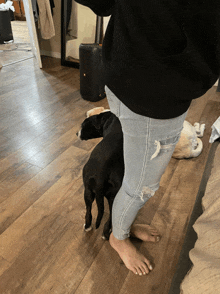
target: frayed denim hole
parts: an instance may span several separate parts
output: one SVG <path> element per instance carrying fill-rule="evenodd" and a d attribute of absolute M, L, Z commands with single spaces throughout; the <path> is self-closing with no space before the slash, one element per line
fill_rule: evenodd
<path fill-rule="evenodd" d="M 149 200 L 153 195 L 154 197 L 155 191 L 150 188 L 151 187 L 144 186 L 142 189 L 140 196 L 140 197 L 142 201 L 146 201 Z"/>
<path fill-rule="evenodd" d="M 179 134 L 173 137 L 165 139 L 166 140 L 160 140 L 161 147 L 170 146 L 171 146 L 177 143 L 179 140 L 181 133 L 179 133 Z"/>
<path fill-rule="evenodd" d="M 176 145 L 179 140 L 181 133 L 179 133 L 179 134 L 173 137 L 165 139 L 166 140 L 155 141 L 156 149 L 154 154 L 152 155 L 151 160 L 155 158 L 159 155 L 160 151 L 166 152 L 167 151 L 168 151 L 174 147 L 174 145 Z"/>

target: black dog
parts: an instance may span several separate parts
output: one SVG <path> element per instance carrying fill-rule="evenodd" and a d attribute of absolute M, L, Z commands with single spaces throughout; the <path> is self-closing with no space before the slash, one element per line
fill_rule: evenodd
<path fill-rule="evenodd" d="M 82 124 L 81 129 L 77 134 L 81 140 L 85 140 L 103 137 L 103 139 L 93 150 L 88 161 L 83 168 L 84 196 L 86 207 L 85 223 L 84 227 L 86 231 L 92 230 L 92 217 L 91 210 L 94 199 L 96 199 L 98 210 L 98 215 L 96 221 L 96 230 L 100 225 L 104 211 L 104 197 L 106 197 L 108 201 L 110 212 L 109 218 L 104 227 L 103 234 L 103 239 L 109 239 L 112 225 L 111 219 L 112 215 L 112 207 L 114 199 L 121 186 L 124 174 L 123 143 L 123 135 L 119 119 L 112 113 L 109 111 L 87 118 Z"/>

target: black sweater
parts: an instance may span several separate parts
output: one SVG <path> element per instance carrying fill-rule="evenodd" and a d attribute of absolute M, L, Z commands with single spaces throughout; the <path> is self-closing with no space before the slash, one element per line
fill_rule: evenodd
<path fill-rule="evenodd" d="M 98 16 L 111 16 L 105 35 L 103 46 L 103 60 L 105 67 L 105 82 L 112 92 L 129 108 L 136 113 L 154 118 L 163 119 L 177 117 L 187 110 L 192 100 L 201 96 L 214 85 L 220 74 L 220 0 L 75 0 L 80 4 L 90 7 Z"/>

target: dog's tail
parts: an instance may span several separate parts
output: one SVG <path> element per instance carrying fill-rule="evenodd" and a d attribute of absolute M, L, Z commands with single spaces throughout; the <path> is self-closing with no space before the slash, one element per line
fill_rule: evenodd
<path fill-rule="evenodd" d="M 100 193 L 96 193 L 96 202 L 98 210 L 98 213 L 96 221 L 96 229 L 98 229 L 100 225 L 101 221 L 103 217 L 104 211 L 104 197 L 103 193 L 98 192 Z"/>
<path fill-rule="evenodd" d="M 202 151 L 203 147 L 203 143 L 202 143 L 201 139 L 197 138 L 197 145 L 196 149 L 192 150 L 191 153 L 190 157 L 196 157 L 200 155 Z"/>

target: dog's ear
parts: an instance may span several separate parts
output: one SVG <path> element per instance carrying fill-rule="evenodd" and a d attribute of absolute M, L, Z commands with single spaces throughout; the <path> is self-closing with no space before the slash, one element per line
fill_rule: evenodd
<path fill-rule="evenodd" d="M 101 129 L 105 123 L 109 118 L 109 116 L 110 118 L 112 114 L 109 110 L 108 112 L 104 112 L 99 114 L 100 115 L 94 116 L 93 125 L 94 125 L 96 129 Z"/>

